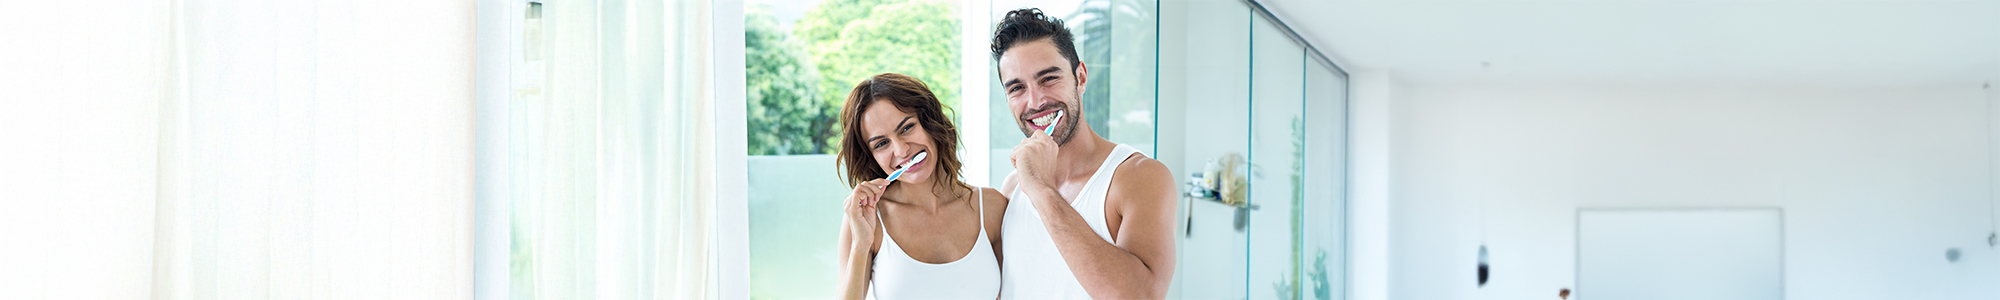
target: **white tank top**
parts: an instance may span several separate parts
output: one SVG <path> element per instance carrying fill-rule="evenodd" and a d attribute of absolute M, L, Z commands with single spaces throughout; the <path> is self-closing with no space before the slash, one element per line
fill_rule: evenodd
<path fill-rule="evenodd" d="M 974 192 L 979 194 L 979 235 L 969 253 L 955 261 L 938 264 L 926 263 L 910 258 L 884 230 L 884 241 L 873 263 L 868 298 L 885 300 L 904 299 L 971 299 L 988 300 L 995 299 L 1000 287 L 1000 269 L 984 228 L 983 215 L 983 188 L 975 188 Z"/>
<path fill-rule="evenodd" d="M 1002 265 L 1000 299 L 1091 299 L 1057 249 L 1035 207 L 1035 202 L 1025 193 L 1017 189 L 1011 194 L 1002 224 L 1005 260 Z M 1146 155 L 1127 145 L 1118 144 L 1087 182 L 1079 195 L 1070 204 L 1092 230 L 1109 243 L 1113 240 L 1108 230 L 1104 211 L 1105 195 L 1117 167 L 1135 154 Z"/>

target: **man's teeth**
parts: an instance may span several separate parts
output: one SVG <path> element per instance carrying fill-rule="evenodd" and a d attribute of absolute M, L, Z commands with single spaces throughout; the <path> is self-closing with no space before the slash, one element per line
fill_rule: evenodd
<path fill-rule="evenodd" d="M 1056 114 L 1054 113 L 1049 113 L 1042 116 L 1032 119 L 1031 122 L 1036 126 L 1048 126 L 1051 121 L 1053 121 Z"/>

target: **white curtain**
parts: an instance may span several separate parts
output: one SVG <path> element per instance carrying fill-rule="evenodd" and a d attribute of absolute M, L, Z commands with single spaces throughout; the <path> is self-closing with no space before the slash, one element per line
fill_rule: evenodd
<path fill-rule="evenodd" d="M 173 84 L 160 105 L 157 214 L 151 294 L 157 299 L 469 299 L 471 292 L 473 3 L 449 1 L 292 1 L 186 0 L 173 3 Z"/>
<path fill-rule="evenodd" d="M 0 142 L 0 246 L 0 299 L 467 299 L 472 297 L 474 79 L 474 20 L 474 2 L 176 0 L 172 1 L 34 1 L 10 4 L 0 40 Z M 502 116 L 507 119 L 506 181 L 514 208 L 511 293 L 521 299 L 716 298 L 714 235 L 715 163 L 708 1 L 549 1 L 545 47 L 533 68 L 514 69 L 515 96 Z"/>
<path fill-rule="evenodd" d="M 549 1 L 524 12 L 522 48 L 509 109 L 507 169 L 512 207 L 511 299 L 684 299 L 715 298 L 711 272 L 714 183 L 708 174 L 714 170 L 713 129 L 709 124 L 708 36 L 707 1 Z"/>
<path fill-rule="evenodd" d="M 9 1 L 4 6 L 7 13 L 0 21 L 0 63 L 0 299 L 144 299 L 149 291 L 157 150 L 158 107 L 163 81 L 169 5 L 156 1 Z"/>

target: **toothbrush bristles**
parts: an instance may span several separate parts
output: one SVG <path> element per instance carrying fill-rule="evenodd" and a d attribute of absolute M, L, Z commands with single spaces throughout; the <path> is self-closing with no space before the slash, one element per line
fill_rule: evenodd
<path fill-rule="evenodd" d="M 1058 111 L 1055 115 L 1055 119 L 1051 120 L 1049 126 L 1044 129 L 1046 135 L 1053 135 L 1053 132 L 1057 127 L 1059 123 L 1062 119 L 1064 111 Z"/>
<path fill-rule="evenodd" d="M 924 160 L 927 156 L 928 152 L 923 152 L 918 154 L 909 161 L 904 164 L 903 167 L 907 168 L 907 167 L 918 163 Z"/>
<path fill-rule="evenodd" d="M 921 152 L 907 162 L 898 166 L 898 170 L 892 173 L 887 179 L 893 181 L 897 179 L 906 171 L 908 167 L 916 164 L 924 160 L 927 156 L 928 152 Z"/>

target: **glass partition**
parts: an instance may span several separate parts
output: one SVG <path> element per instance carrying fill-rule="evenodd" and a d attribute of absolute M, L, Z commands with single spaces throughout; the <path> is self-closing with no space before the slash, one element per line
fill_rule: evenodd
<path fill-rule="evenodd" d="M 1112 96 L 1106 102 L 1108 108 L 1103 121 L 1107 139 L 1121 143 L 1129 144 L 1151 155 L 1156 155 L 1155 141 L 1156 137 L 1158 42 L 1157 0 L 1112 0 L 1110 9 L 1106 13 L 1112 20 L 1110 27 L 1112 51 L 1106 56 L 1105 67 L 1120 75 L 1099 79 L 1108 83 Z"/>
<path fill-rule="evenodd" d="M 1185 154 L 1167 162 L 1183 182 L 1183 216 L 1176 285 L 1173 296 L 1183 299 L 1344 299 L 1346 166 L 1346 75 L 1268 14 L 1246 1 L 1198 1 L 1176 2 L 1161 8 L 1162 22 L 1179 22 L 1182 26 L 1164 26 L 1162 41 L 1178 41 L 1177 49 L 1162 52 L 1161 79 L 1175 82 L 1162 85 L 1161 110 L 1184 114 L 1159 127 L 1160 152 Z M 1243 164 L 1228 163 L 1239 158 Z"/>
<path fill-rule="evenodd" d="M 1250 36 L 1251 54 L 1251 115 L 1248 133 L 1250 140 L 1249 160 L 1251 164 L 1248 231 L 1250 299 L 1296 299 L 1301 271 L 1301 234 L 1303 223 L 1301 206 L 1304 200 L 1304 138 L 1306 133 L 1303 127 L 1305 59 L 1304 48 L 1264 15 L 1252 15 Z"/>
<path fill-rule="evenodd" d="M 1305 198 L 1301 211 L 1304 222 L 1299 260 L 1303 272 L 1299 299 L 1339 299 L 1345 296 L 1346 236 L 1347 147 L 1348 76 L 1323 58 L 1311 57 L 1306 61 L 1305 84 L 1305 157 Z"/>
<path fill-rule="evenodd" d="M 1197 173 L 1222 185 L 1231 185 L 1228 174 L 1246 171 L 1245 167 L 1228 166 L 1231 157 L 1242 158 L 1250 154 L 1252 65 L 1251 10 L 1238 1 L 1191 1 L 1186 3 L 1185 33 L 1185 61 L 1170 62 L 1185 65 L 1185 83 L 1175 91 L 1185 95 L 1185 125 L 1179 134 L 1185 144 L 1179 146 L 1185 161 L 1166 163 L 1184 178 Z M 1244 299 L 1253 287 L 1245 267 L 1248 257 L 1247 212 L 1254 208 L 1228 204 L 1219 197 L 1191 197 L 1182 199 L 1186 216 L 1176 272 L 1180 279 L 1180 296 L 1184 299 Z"/>

